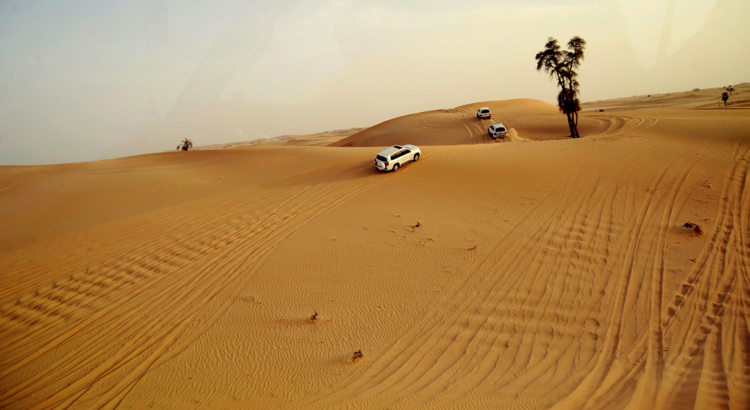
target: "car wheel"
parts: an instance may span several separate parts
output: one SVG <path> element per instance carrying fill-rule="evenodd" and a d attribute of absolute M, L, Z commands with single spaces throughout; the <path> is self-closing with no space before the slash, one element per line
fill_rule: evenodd
<path fill-rule="evenodd" d="M 414 160 L 415 162 L 419 159 L 420 155 L 419 154 L 415 154 L 413 158 L 413 162 Z"/>
<path fill-rule="evenodd" d="M 397 163 L 398 164 L 394 164 L 393 168 L 393 172 L 396 172 L 399 168 L 399 164 Z"/>

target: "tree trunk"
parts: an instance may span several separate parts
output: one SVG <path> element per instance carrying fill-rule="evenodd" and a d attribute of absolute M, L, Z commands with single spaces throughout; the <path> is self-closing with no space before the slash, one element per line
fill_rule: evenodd
<path fill-rule="evenodd" d="M 577 128 L 578 122 L 578 113 L 576 112 L 573 113 L 574 118 L 573 129 L 575 133 L 575 138 L 580 138 L 580 135 Z"/>
<path fill-rule="evenodd" d="M 573 119 L 570 113 L 566 113 L 568 123 L 570 131 L 570 137 L 572 138 L 576 138 L 576 134 L 575 127 L 573 123 Z"/>

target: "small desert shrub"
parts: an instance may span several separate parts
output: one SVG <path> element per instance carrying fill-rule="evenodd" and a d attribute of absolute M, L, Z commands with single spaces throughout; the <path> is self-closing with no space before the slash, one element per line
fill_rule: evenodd
<path fill-rule="evenodd" d="M 696 224 L 691 222 L 686 222 L 684 225 L 684 227 L 688 228 L 693 230 L 693 231 L 696 235 L 700 235 L 702 234 L 702 230 L 699 225 Z"/>
<path fill-rule="evenodd" d="M 189 139 L 185 138 L 181 143 L 181 144 L 177 146 L 177 150 L 188 151 L 188 149 L 193 147 L 193 144 Z"/>

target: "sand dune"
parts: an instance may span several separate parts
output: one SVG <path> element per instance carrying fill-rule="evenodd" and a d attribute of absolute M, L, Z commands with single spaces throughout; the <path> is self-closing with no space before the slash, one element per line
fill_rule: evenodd
<path fill-rule="evenodd" d="M 560 115 L 556 106 L 538 100 L 528 99 L 517 99 L 502 101 L 490 101 L 466 105 L 450 109 L 438 110 L 408 115 L 390 120 L 364 130 L 332 144 L 330 146 L 348 147 L 371 146 L 386 146 L 398 144 L 408 141 L 417 145 L 442 145 L 475 144 L 494 142 L 487 132 L 487 126 L 501 121 L 510 129 L 516 129 L 515 134 L 523 139 L 544 140 L 567 138 L 570 134 L 565 117 Z M 609 125 L 608 118 L 586 117 L 580 118 L 579 130 L 587 135 L 596 134 L 607 129 Z M 492 113 L 492 119 L 480 120 L 476 119 L 476 109 L 487 106 Z"/>
<path fill-rule="evenodd" d="M 750 173 L 750 111 L 746 109 L 633 109 L 647 103 L 644 98 L 598 103 L 581 116 L 585 139 L 565 139 L 565 118 L 552 106 L 533 100 L 482 103 L 397 118 L 338 141 L 354 147 L 266 146 L 158 154 L 82 164 L 0 168 L 0 280 L 0 408 L 164 408 L 561 409 L 750 408 L 750 255 L 750 199 L 744 187 Z M 423 144 L 423 158 L 394 173 L 379 173 L 371 166 L 374 153 L 393 142 Z M 487 105 L 526 142 L 480 144 L 484 123 L 472 118 L 474 107 Z"/>
<path fill-rule="evenodd" d="M 285 135 L 277 137 L 259 139 L 241 142 L 195 146 L 195 150 L 239 149 L 248 147 L 265 145 L 266 146 L 327 146 L 352 135 L 365 129 L 366 128 L 353 128 L 349 129 L 335 130 L 315 134 L 295 135 Z"/>
<path fill-rule="evenodd" d="M 628 97 L 604 101 L 595 101 L 582 104 L 583 111 L 612 110 L 659 109 L 719 109 L 724 110 L 732 108 L 747 109 L 750 105 L 750 82 L 732 86 L 736 91 L 732 92 L 726 106 L 720 98 L 725 88 L 697 89 L 693 91 L 689 91 Z"/>

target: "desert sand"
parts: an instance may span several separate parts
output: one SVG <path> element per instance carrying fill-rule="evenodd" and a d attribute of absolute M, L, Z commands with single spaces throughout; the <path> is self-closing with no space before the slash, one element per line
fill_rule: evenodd
<path fill-rule="evenodd" d="M 744 187 L 750 174 L 750 84 L 741 84 L 727 107 L 719 106 L 720 89 L 586 103 L 580 118 L 582 139 L 568 139 L 565 118 L 554 106 L 533 99 L 484 102 L 400 117 L 364 130 L 292 137 L 254 145 L 146 155 L 96 162 L 0 169 L 0 408 L 403 409 L 749 409 L 750 405 L 750 196 Z M 395 173 L 380 173 L 371 165 L 376 152 L 394 143 L 420 144 L 424 156 Z M 507 140 L 493 141 L 486 136 L 487 124 L 503 121 L 513 131 Z M 493 109 L 493 120 L 477 121 L 472 110 L 485 105 Z"/>

